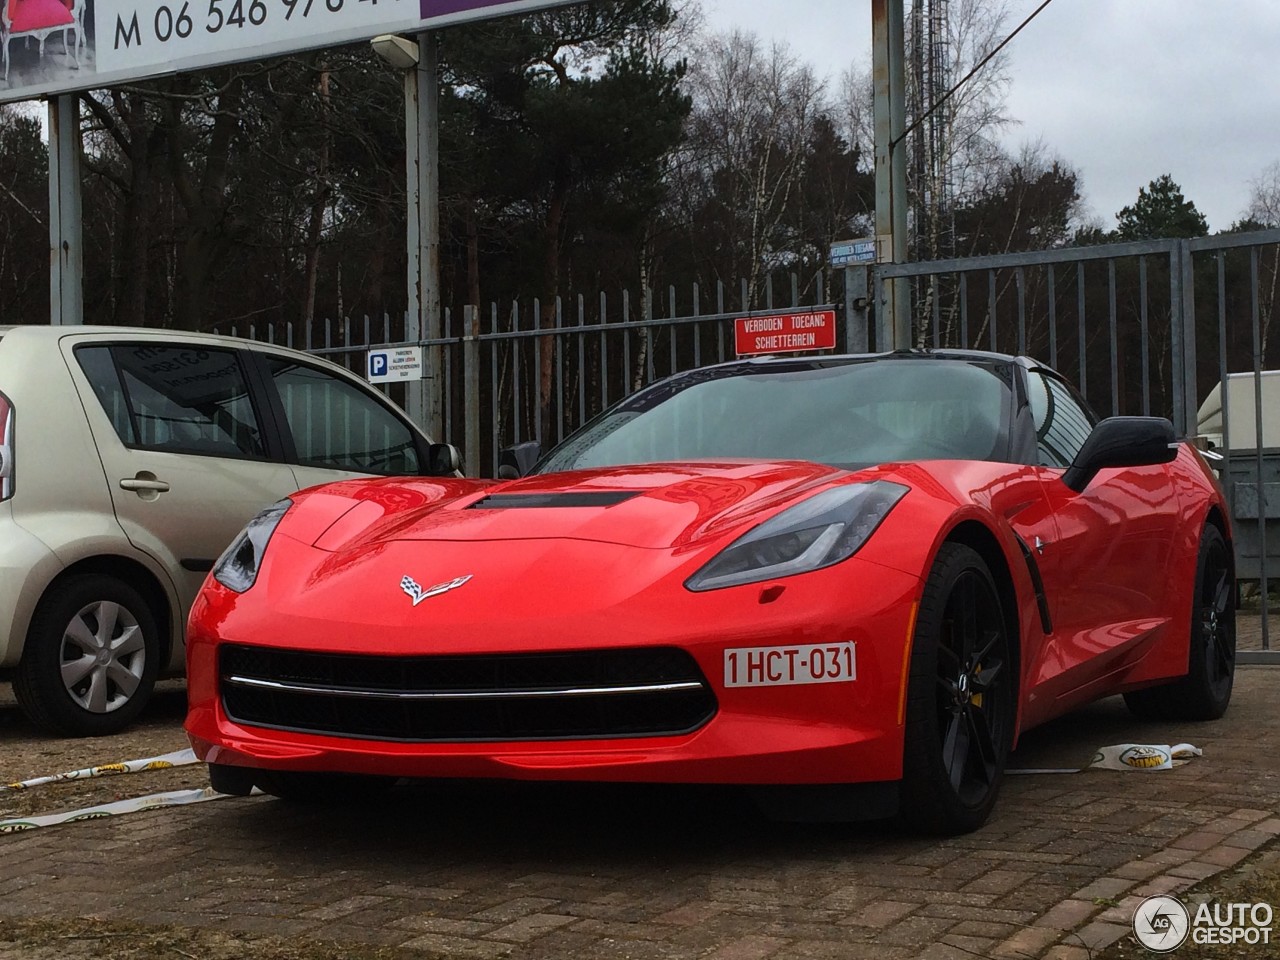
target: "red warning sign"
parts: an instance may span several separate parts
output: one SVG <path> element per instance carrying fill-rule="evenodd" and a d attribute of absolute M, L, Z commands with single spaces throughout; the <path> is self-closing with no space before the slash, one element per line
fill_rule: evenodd
<path fill-rule="evenodd" d="M 836 346 L 836 318 L 834 309 L 811 312 L 769 315 L 735 319 L 736 352 L 738 356 L 743 356 L 828 349 Z"/>

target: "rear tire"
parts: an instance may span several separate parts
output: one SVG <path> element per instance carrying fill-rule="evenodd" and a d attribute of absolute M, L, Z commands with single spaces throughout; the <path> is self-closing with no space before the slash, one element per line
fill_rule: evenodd
<path fill-rule="evenodd" d="M 1011 744 L 1016 713 L 1017 679 L 1010 632 L 993 576 L 982 558 L 971 547 L 944 542 L 929 575 L 918 612 L 912 648 L 904 746 L 901 816 L 908 829 L 947 835 L 971 832 L 985 823 L 995 803 Z"/>
<path fill-rule="evenodd" d="M 1142 719 L 1183 721 L 1207 721 L 1223 717 L 1229 704 L 1233 686 L 1236 653 L 1234 583 L 1230 551 L 1220 529 L 1207 523 L 1201 536 L 1191 610 L 1191 633 L 1187 675 L 1175 682 L 1124 694 L 1124 699 L 1131 712 Z"/>
<path fill-rule="evenodd" d="M 71 577 L 52 586 L 37 606 L 13 683 L 16 698 L 25 715 L 38 727 L 66 736 L 100 736 L 118 733 L 134 720 L 150 698 L 158 669 L 160 641 L 156 618 L 145 600 L 129 584 L 105 575 L 91 574 Z"/>

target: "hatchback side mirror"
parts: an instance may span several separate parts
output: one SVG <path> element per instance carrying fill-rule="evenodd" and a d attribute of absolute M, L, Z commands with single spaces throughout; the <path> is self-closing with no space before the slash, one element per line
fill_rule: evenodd
<path fill-rule="evenodd" d="M 499 457 L 499 465 L 497 473 L 498 480 L 514 480 L 527 475 L 532 469 L 541 455 L 541 447 L 537 441 L 528 441 L 501 450 Z"/>
<path fill-rule="evenodd" d="M 1173 461 L 1178 453 L 1172 423 L 1165 418 L 1143 417 L 1112 417 L 1099 422 L 1091 432 L 1072 463 L 1063 474 L 1063 482 L 1073 491 L 1082 492 L 1101 469 L 1163 464 Z"/>

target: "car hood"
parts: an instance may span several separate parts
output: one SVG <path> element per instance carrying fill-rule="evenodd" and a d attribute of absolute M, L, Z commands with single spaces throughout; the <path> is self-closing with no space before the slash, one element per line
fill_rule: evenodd
<path fill-rule="evenodd" d="M 815 463 L 742 461 L 643 465 L 536 476 L 500 484 L 455 480 L 346 482 L 303 494 L 280 532 L 326 551 L 358 550 L 389 542 L 434 541 L 580 540 L 654 549 L 679 550 L 745 530 L 797 500 L 837 482 L 854 478 L 848 471 Z"/>

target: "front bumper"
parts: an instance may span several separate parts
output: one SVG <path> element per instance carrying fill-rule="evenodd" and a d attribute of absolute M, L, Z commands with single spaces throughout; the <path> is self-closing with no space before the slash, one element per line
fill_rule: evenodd
<path fill-rule="evenodd" d="M 747 784 L 821 784 L 893 780 L 901 777 L 903 701 L 914 605 L 922 588 L 919 579 L 855 557 L 833 568 L 779 581 L 701 593 L 651 590 L 609 600 L 602 608 L 579 602 L 571 613 L 513 608 L 510 614 L 490 609 L 481 622 L 434 622 L 431 635 L 416 639 L 382 625 L 322 622 L 269 603 L 266 595 L 236 595 L 211 582 L 197 601 L 188 629 L 188 732 L 198 757 L 212 763 L 295 772 L 339 772 L 413 778 L 502 778 L 548 780 Z M 258 727 L 228 717 L 219 680 L 219 646 L 225 643 L 365 655 L 446 654 L 450 656 L 674 647 L 690 654 L 715 694 L 715 715 L 692 731 L 672 735 L 610 738 L 460 742 L 402 742 Z M 856 646 L 856 678 L 837 682 L 726 686 L 726 650 L 779 649 L 850 642 Z"/>

